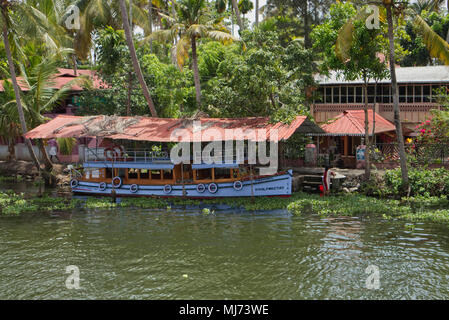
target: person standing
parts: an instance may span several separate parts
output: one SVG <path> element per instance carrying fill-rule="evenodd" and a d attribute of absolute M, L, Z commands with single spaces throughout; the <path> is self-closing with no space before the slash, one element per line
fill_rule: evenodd
<path fill-rule="evenodd" d="M 325 166 L 325 169 L 323 177 L 323 194 L 325 195 L 329 195 L 330 193 L 331 181 L 331 177 L 334 176 L 335 176 L 335 172 L 331 171 L 329 166 Z"/>
<path fill-rule="evenodd" d="M 57 154 L 58 154 L 58 144 L 56 139 L 53 138 L 48 141 L 48 145 L 50 146 L 50 152 L 49 150 L 50 159 L 53 163 L 54 162 L 53 157 L 55 157 L 59 163 L 60 161 L 60 160 Z"/>

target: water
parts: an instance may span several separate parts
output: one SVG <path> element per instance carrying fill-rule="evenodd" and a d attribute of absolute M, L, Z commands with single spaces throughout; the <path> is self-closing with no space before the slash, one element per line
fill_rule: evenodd
<path fill-rule="evenodd" d="M 164 212 L 166 211 L 117 209 L 63 212 L 51 214 L 45 212 L 15 217 L 0 217 L 0 299 L 445 299 L 449 298 L 449 228 L 445 225 L 417 223 L 414 229 L 407 228 L 405 223 L 366 218 L 322 218 L 312 215 L 296 217 L 284 211 L 257 213 L 228 211 L 205 215 L 198 210 Z M 76 265 L 80 271 L 80 290 L 67 290 L 66 285 L 66 266 Z M 370 265 L 378 266 L 380 274 L 380 290 L 367 289 L 365 269 Z"/>

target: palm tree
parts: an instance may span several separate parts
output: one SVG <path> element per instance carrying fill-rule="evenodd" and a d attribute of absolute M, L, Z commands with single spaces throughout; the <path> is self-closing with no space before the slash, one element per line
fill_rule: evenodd
<path fill-rule="evenodd" d="M 63 52 L 52 55 L 47 58 L 34 57 L 30 60 L 28 68 L 23 63 L 19 63 L 21 71 L 21 84 L 25 87 L 30 89 L 25 93 L 21 94 L 21 102 L 27 127 L 34 128 L 48 120 L 41 114 L 51 111 L 67 94 L 73 84 L 88 80 L 84 78 L 75 79 L 59 89 L 55 89 L 54 75 L 58 72 L 59 57 Z M 18 123 L 20 118 L 20 114 L 18 114 L 17 101 L 18 100 L 14 99 L 5 103 L 2 107 L 3 115 L 12 123 Z M 52 164 L 48 157 L 46 150 L 41 140 L 37 140 L 37 144 L 41 152 L 47 171 L 51 168 Z M 65 51 L 72 51 L 66 49 Z"/>
<path fill-rule="evenodd" d="M 188 56 L 189 46 L 192 53 L 192 67 L 194 75 L 194 80 L 196 92 L 196 101 L 199 109 L 201 109 L 201 89 L 198 65 L 197 46 L 197 40 L 201 38 L 208 38 L 219 41 L 225 44 L 229 44 L 236 40 L 222 24 L 220 19 L 218 22 L 211 17 L 206 10 L 205 0 L 183 0 L 178 3 L 178 10 L 176 18 L 170 17 L 160 13 L 160 15 L 167 19 L 171 24 L 170 29 L 160 30 L 154 32 L 147 40 L 154 39 L 173 43 L 174 40 L 178 40 L 176 44 L 172 49 L 172 56 L 181 70 Z"/>
<path fill-rule="evenodd" d="M 128 20 L 128 16 L 126 6 L 124 0 L 119 0 L 120 8 L 126 39 L 130 53 L 131 58 L 133 65 L 134 70 L 137 76 L 145 97 L 149 106 L 152 117 L 157 117 L 157 113 L 152 99 L 148 88 L 145 82 L 141 68 L 139 63 L 134 45 L 132 34 Z"/>
<path fill-rule="evenodd" d="M 243 21 L 242 21 L 240 13 L 237 2 L 236 0 L 231 0 L 232 5 L 235 15 L 237 19 L 237 22 L 239 26 L 239 33 L 241 33 L 244 29 Z"/>
<path fill-rule="evenodd" d="M 417 1 L 411 4 L 411 8 L 420 15 L 423 11 L 429 11 L 429 12 L 433 11 L 438 12 L 445 1 L 443 0 L 417 0 Z"/>
<path fill-rule="evenodd" d="M 422 18 L 417 11 L 413 10 L 413 7 L 409 8 L 406 7 L 407 2 L 401 2 L 397 0 L 381 0 L 369 2 L 372 4 L 382 5 L 386 10 L 386 18 L 388 26 L 389 52 L 389 61 L 393 99 L 394 121 L 396 128 L 400 160 L 402 183 L 404 190 L 409 189 L 409 182 L 407 162 L 401 121 L 400 120 L 399 95 L 396 73 L 395 62 L 395 47 L 393 15 L 402 13 L 413 20 L 416 26 L 416 31 L 422 36 L 431 56 L 438 58 L 447 65 L 449 65 L 449 44 L 436 33 L 431 28 Z M 345 56 L 344 50 L 349 49 L 348 41 L 352 41 L 352 36 L 346 32 L 340 32 L 336 46 L 342 50 L 341 56 L 343 60 Z M 352 21 L 350 20 L 341 28 L 352 33 Z"/>
<path fill-rule="evenodd" d="M 10 6 L 13 4 L 5 0 L 0 0 L 0 8 L 1 12 L 0 17 L 0 25 L 2 32 L 3 41 L 8 62 L 11 79 L 13 85 L 19 119 L 21 126 L 23 136 L 28 132 L 20 96 L 20 89 L 17 80 L 9 39 L 10 30 L 10 26 L 12 22 L 10 18 Z M 31 157 L 37 168 L 40 168 L 40 163 L 35 153 L 31 141 L 25 137 L 25 142 L 28 148 Z M 17 7 L 21 9 L 21 6 Z"/>
<path fill-rule="evenodd" d="M 255 22 L 256 28 L 259 24 L 259 0 L 255 0 Z"/>

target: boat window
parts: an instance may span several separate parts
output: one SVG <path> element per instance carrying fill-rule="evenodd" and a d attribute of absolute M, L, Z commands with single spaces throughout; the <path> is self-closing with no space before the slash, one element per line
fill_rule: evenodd
<path fill-rule="evenodd" d="M 141 169 L 140 172 L 140 179 L 149 179 L 150 175 L 149 177 L 149 170 L 147 169 Z"/>
<path fill-rule="evenodd" d="M 196 170 L 196 180 L 212 180 L 212 169 L 198 169 L 200 170 Z"/>
<path fill-rule="evenodd" d="M 126 169 L 122 168 L 118 169 L 118 176 L 122 178 L 124 178 L 126 173 Z"/>
<path fill-rule="evenodd" d="M 111 179 L 113 178 L 112 169 L 113 168 L 106 168 L 105 170 L 106 174 L 105 172 L 105 177 Z"/>
<path fill-rule="evenodd" d="M 163 170 L 163 179 L 166 180 L 172 180 L 173 178 L 173 170 L 167 169 L 169 170 Z"/>
<path fill-rule="evenodd" d="M 156 180 L 160 180 L 161 178 L 161 170 L 151 170 L 151 179 Z"/>
<path fill-rule="evenodd" d="M 132 169 L 128 169 L 128 179 L 138 179 L 138 169 L 134 169 L 130 168 Z"/>
<path fill-rule="evenodd" d="M 215 179 L 230 179 L 231 177 L 231 170 L 228 168 L 215 168 Z"/>

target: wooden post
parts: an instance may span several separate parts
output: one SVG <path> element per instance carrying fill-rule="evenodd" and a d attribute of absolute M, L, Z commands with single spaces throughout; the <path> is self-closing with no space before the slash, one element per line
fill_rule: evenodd
<path fill-rule="evenodd" d="M 185 189 L 184 174 L 184 164 L 185 163 L 181 162 L 181 174 L 182 190 L 182 196 L 185 197 L 186 195 Z"/>
<path fill-rule="evenodd" d="M 251 187 L 251 196 L 253 204 L 255 202 L 254 189 L 254 178 L 253 169 L 253 165 L 250 165 L 250 171 Z"/>
<path fill-rule="evenodd" d="M 348 136 L 345 136 L 344 139 L 344 155 L 347 156 L 349 155 L 349 151 L 348 153 L 349 147 L 349 141 Z"/>

